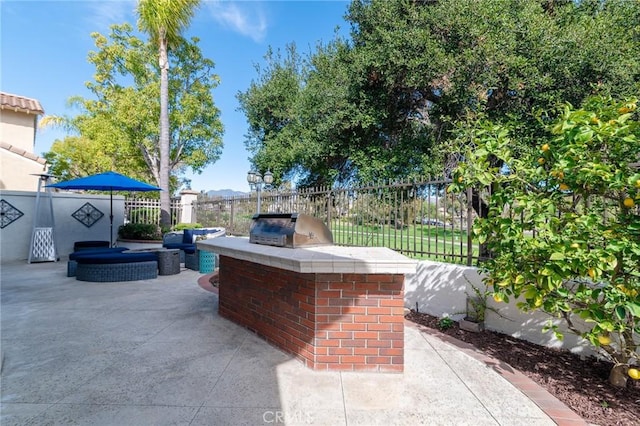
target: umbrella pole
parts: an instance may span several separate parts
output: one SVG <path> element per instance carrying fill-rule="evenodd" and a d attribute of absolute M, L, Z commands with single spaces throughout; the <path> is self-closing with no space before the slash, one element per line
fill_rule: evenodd
<path fill-rule="evenodd" d="M 110 193 L 110 247 L 113 247 L 113 190 L 111 190 Z"/>

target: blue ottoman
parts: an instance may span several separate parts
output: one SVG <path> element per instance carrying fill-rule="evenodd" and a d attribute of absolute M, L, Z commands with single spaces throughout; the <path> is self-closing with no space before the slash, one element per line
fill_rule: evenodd
<path fill-rule="evenodd" d="M 115 253 L 119 253 L 128 250 L 127 248 L 123 247 L 116 247 L 112 248 L 108 247 L 104 247 L 100 248 L 88 248 L 79 250 L 74 252 L 69 255 L 69 259 L 67 267 L 67 277 L 73 277 L 76 275 L 77 263 L 77 258 L 83 256 L 92 254 Z"/>

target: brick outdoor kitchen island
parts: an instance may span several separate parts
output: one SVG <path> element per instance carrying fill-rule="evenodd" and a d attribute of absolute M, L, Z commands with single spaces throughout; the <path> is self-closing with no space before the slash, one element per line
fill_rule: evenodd
<path fill-rule="evenodd" d="M 250 244 L 248 239 L 228 237 L 196 242 L 199 250 L 213 251 L 219 255 L 219 314 L 251 330 L 274 345 L 297 357 L 308 367 L 315 370 L 346 371 L 403 372 L 404 359 L 404 274 L 415 273 L 416 262 L 387 248 L 327 246 L 296 248 L 287 248 Z"/>

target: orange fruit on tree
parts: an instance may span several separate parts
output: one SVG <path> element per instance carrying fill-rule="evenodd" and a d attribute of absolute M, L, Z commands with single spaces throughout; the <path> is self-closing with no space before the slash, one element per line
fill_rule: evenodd
<path fill-rule="evenodd" d="M 632 288 L 628 288 L 624 285 L 622 284 L 620 284 L 616 286 L 616 288 L 626 295 L 630 297 L 636 297 L 638 293 L 638 291 Z"/>
<path fill-rule="evenodd" d="M 569 186 L 563 183 L 559 185 L 559 189 L 562 191 L 566 191 L 569 190 Z"/>
<path fill-rule="evenodd" d="M 464 180 L 463 176 L 459 176 L 457 180 L 459 183 L 462 183 Z"/>
<path fill-rule="evenodd" d="M 544 152 L 548 151 L 550 148 L 549 144 L 546 144 L 546 143 L 542 145 L 541 150 Z"/>
<path fill-rule="evenodd" d="M 609 336 L 605 335 L 599 335 L 598 338 L 599 343 L 602 345 L 610 345 L 611 342 L 611 338 Z"/>
<path fill-rule="evenodd" d="M 564 179 L 564 175 L 563 171 L 559 171 L 555 170 L 553 171 L 551 171 L 550 174 L 551 176 L 557 178 L 558 180 L 562 180 Z"/>
<path fill-rule="evenodd" d="M 544 164 L 545 163 L 545 159 L 541 157 L 539 158 L 537 159 L 539 160 L 537 160 L 540 165 Z"/>
<path fill-rule="evenodd" d="M 628 197 L 624 199 L 623 204 L 626 208 L 632 208 L 635 206 L 635 202 L 634 201 L 631 197 Z"/>
<path fill-rule="evenodd" d="M 593 279 L 595 278 L 596 272 L 594 268 L 589 268 L 588 273 L 589 277 Z"/>
<path fill-rule="evenodd" d="M 640 372 L 638 369 L 634 368 L 629 368 L 628 370 L 628 374 L 632 379 L 636 380 L 640 380 Z"/>

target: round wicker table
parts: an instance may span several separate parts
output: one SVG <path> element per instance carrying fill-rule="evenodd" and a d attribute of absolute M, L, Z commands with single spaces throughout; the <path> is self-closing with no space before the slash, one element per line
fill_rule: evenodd
<path fill-rule="evenodd" d="M 131 249 L 126 252 L 152 252 L 157 254 L 158 260 L 158 275 L 174 275 L 180 273 L 180 249 L 154 248 L 148 248 L 146 249 Z"/>
<path fill-rule="evenodd" d="M 159 275 L 174 275 L 180 273 L 180 249 L 164 249 L 157 251 L 158 261 L 158 269 Z"/>

